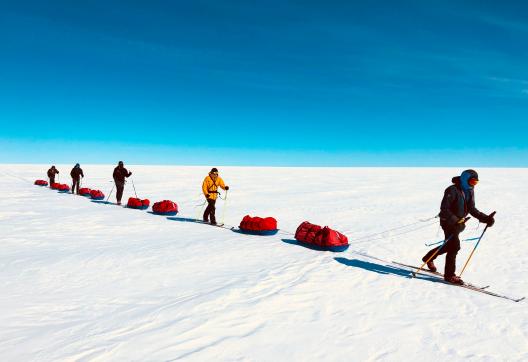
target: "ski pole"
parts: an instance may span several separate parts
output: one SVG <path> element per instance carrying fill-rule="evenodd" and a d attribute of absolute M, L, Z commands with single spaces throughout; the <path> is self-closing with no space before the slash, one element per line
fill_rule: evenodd
<path fill-rule="evenodd" d="M 110 197 L 113 191 L 115 184 L 116 183 L 114 183 L 109 194 L 107 198 L 106 203 L 108 203 Z"/>
<path fill-rule="evenodd" d="M 135 186 L 132 178 L 131 180 L 133 187 L 136 198 L 138 198 Z"/>
<path fill-rule="evenodd" d="M 227 205 L 227 202 L 228 190 L 226 190 L 226 194 L 224 200 L 224 205 L 222 215 L 222 225 L 225 221 L 225 217 Z"/>
<path fill-rule="evenodd" d="M 430 247 L 428 246 L 432 246 L 440 244 L 444 242 L 444 240 L 439 241 L 430 243 L 426 243 L 423 245 Z M 480 238 L 478 237 L 473 237 L 475 238 L 471 238 L 460 240 L 463 241 L 472 241 L 477 240 Z"/>
<path fill-rule="evenodd" d="M 483 231 L 476 244 L 469 256 L 459 276 L 460 277 L 466 268 L 469 262 L 478 246 L 481 240 L 489 226 L 487 224 Z M 490 214 L 490 217 L 493 217 L 496 213 L 496 211 L 495 211 Z"/>
<path fill-rule="evenodd" d="M 201 214 L 203 214 L 204 208 L 207 202 L 207 200 L 205 200 L 202 204 L 196 205 L 195 208 L 196 212 L 195 217 L 196 220 L 201 220 Z"/>

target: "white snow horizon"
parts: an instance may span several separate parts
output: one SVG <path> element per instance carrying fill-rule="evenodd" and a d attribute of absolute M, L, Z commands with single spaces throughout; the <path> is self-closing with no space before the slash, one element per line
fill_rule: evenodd
<path fill-rule="evenodd" d="M 95 203 L 86 198 L 32 185 L 36 179 L 46 179 L 47 164 L 4 164 L 0 166 L 0 186 L 8 196 L 0 213 L 1 246 L 0 261 L 0 356 L 7 361 L 170 361 L 174 360 L 271 361 L 528 361 L 528 317 L 525 300 L 517 303 L 446 284 L 410 278 L 409 273 L 371 257 L 419 265 L 429 243 L 443 239 L 437 220 L 420 222 L 437 215 L 444 190 L 464 168 L 388 167 L 217 167 L 229 188 L 228 201 L 218 200 L 217 219 L 236 227 L 244 215 L 276 217 L 281 232 L 274 236 L 251 236 L 202 224 L 175 221 L 143 211 Z M 527 296 L 528 250 L 523 244 L 528 236 L 527 222 L 528 168 L 477 168 L 481 180 L 476 189 L 477 208 L 486 213 L 497 211 L 495 226 L 488 229 L 462 278 L 476 285 L 489 285 L 489 290 L 514 297 Z M 154 202 L 168 199 L 178 203 L 180 217 L 192 218 L 201 217 L 201 183 L 212 166 L 155 166 L 125 165 L 131 172 L 138 196 Z M 291 243 L 296 227 L 303 221 L 329 226 L 349 236 L 350 248 L 340 253 L 313 250 Z M 82 165 L 85 175 L 83 186 L 102 190 L 108 197 L 114 165 L 86 165 Z M 475 241 L 463 241 L 456 263 L 458 273 L 472 250 Z M 479 237 L 484 228 L 471 218 L 462 238 Z M 73 165 L 56 165 L 61 172 L 59 181 L 70 185 L 69 173 Z M 125 188 L 124 202 L 135 193 L 130 181 Z M 441 256 L 435 261 L 442 272 L 445 258 Z"/>

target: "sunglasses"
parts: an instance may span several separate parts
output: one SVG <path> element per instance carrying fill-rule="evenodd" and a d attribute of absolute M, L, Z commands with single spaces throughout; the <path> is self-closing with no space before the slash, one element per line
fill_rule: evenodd
<path fill-rule="evenodd" d="M 213 174 L 211 175 L 218 176 L 218 173 L 216 172 L 210 174 Z"/>
<path fill-rule="evenodd" d="M 468 180 L 468 184 L 471 186 L 476 186 L 478 184 L 479 180 L 475 178 L 471 178 Z"/>

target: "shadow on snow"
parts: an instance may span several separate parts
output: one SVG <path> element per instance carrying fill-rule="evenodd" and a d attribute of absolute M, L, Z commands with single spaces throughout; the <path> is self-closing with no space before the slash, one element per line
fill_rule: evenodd
<path fill-rule="evenodd" d="M 347 266 L 353 267 L 380 274 L 385 275 L 394 275 L 410 279 L 412 278 L 412 271 L 407 269 L 403 268 L 375 263 L 364 261 L 357 259 L 349 259 L 341 257 L 336 257 L 333 259 L 338 262 Z M 442 280 L 432 276 L 431 277 L 423 275 L 416 275 L 416 279 L 424 280 L 434 282 L 443 282 Z"/>
<path fill-rule="evenodd" d="M 340 252 L 344 251 L 344 250 L 348 249 L 348 245 L 344 246 L 325 248 L 314 245 L 301 242 L 295 239 L 282 239 L 281 238 L 282 242 L 293 245 L 297 245 L 311 250 L 321 251 Z"/>

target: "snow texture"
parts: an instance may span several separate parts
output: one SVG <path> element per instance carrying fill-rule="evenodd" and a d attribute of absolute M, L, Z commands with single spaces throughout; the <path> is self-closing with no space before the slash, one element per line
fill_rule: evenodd
<path fill-rule="evenodd" d="M 264 168 L 220 167 L 220 172 L 230 189 L 227 201 L 218 200 L 217 217 L 228 225 L 237 226 L 244 215 L 277 217 L 281 231 L 276 236 L 247 236 L 228 229 L 171 219 L 142 211 L 91 202 L 85 197 L 63 194 L 32 184 L 35 179 L 44 178 L 48 165 L 1 165 L 0 186 L 4 194 L 0 216 L 0 354 L 2 361 L 171 361 L 175 360 L 220 361 L 528 361 L 528 317 L 526 301 L 517 303 L 452 286 L 409 277 L 409 273 L 362 254 L 417 265 L 428 249 L 424 243 L 443 239 L 436 220 L 419 222 L 437 215 L 443 191 L 462 169 L 344 168 Z M 496 225 L 488 230 L 462 278 L 478 285 L 490 285 L 490 290 L 518 297 L 528 295 L 527 215 L 528 173 L 527 169 L 481 169 L 476 193 L 477 207 L 487 213 L 497 209 Z M 200 217 L 202 198 L 199 187 L 210 167 L 127 166 L 132 172 L 138 196 L 155 202 L 166 199 L 178 202 L 182 218 Z M 352 246 L 344 253 L 320 252 L 292 243 L 294 229 L 304 220 L 334 228 L 348 235 Z M 82 186 L 101 189 L 107 196 L 111 188 L 112 165 L 82 165 L 86 176 Z M 463 242 L 457 261 L 459 272 L 475 242 Z M 484 229 L 472 218 L 463 237 L 477 237 Z M 64 183 L 72 165 L 58 165 Z M 131 182 L 127 183 L 123 202 L 135 194 Z M 413 223 L 415 225 L 364 238 L 371 234 Z M 443 270 L 444 255 L 436 263 Z"/>

